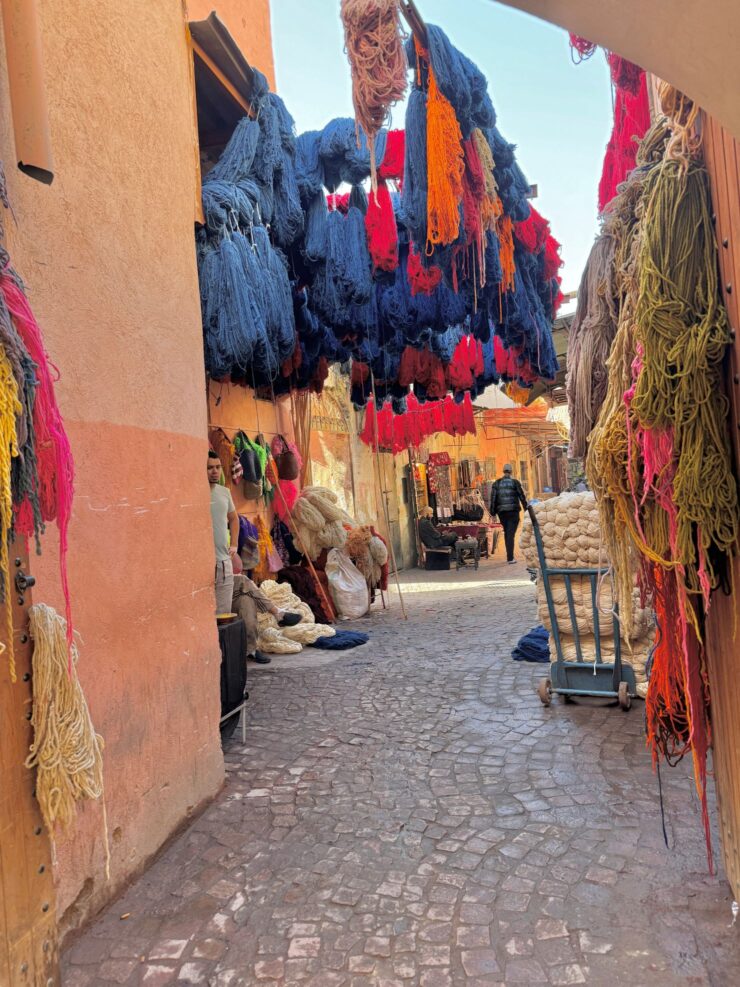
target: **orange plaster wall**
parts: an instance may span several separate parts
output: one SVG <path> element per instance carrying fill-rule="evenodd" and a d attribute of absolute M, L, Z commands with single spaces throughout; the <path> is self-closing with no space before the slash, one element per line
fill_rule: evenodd
<path fill-rule="evenodd" d="M 214 9 L 233 37 L 248 61 L 266 75 L 271 88 L 275 90 L 275 71 L 272 41 L 269 0 L 186 0 L 189 20 L 199 20 L 207 18 Z"/>
<path fill-rule="evenodd" d="M 13 264 L 23 276 L 49 352 L 62 374 L 56 389 L 76 460 L 76 496 L 70 538 L 69 567 L 76 625 L 81 637 L 80 675 L 96 727 L 106 740 L 105 780 L 112 859 L 111 883 L 104 879 L 100 806 L 83 806 L 74 832 L 58 841 L 57 908 L 63 930 L 80 924 L 136 873 L 193 808 L 214 795 L 224 779 L 219 737 L 219 657 L 212 588 L 213 554 L 206 478 L 207 410 L 193 226 L 196 179 L 188 54 L 182 0 L 98 0 L 92 17 L 89 0 L 62 0 L 39 5 L 55 179 L 47 188 L 16 170 L 4 53 L 0 44 L 0 156 L 4 160 L 15 218 L 4 217 Z M 54 526 L 44 538 L 44 556 L 32 562 L 37 581 L 34 599 L 61 607 Z M 269 52 L 269 24 L 262 31 L 261 49 Z M 259 40 L 259 23 L 250 27 L 253 44 Z"/>

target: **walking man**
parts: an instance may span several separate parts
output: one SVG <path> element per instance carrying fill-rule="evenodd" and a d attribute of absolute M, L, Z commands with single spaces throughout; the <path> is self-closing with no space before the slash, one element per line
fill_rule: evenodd
<path fill-rule="evenodd" d="M 505 464 L 503 470 L 504 475 L 495 482 L 492 489 L 490 511 L 492 515 L 498 515 L 499 520 L 503 527 L 507 558 L 508 564 L 514 564 L 515 537 L 520 521 L 521 508 L 527 506 L 527 500 L 520 482 L 514 478 L 511 464 Z"/>

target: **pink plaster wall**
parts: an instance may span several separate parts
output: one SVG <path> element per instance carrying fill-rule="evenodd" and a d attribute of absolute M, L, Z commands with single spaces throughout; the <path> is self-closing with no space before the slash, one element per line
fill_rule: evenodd
<path fill-rule="evenodd" d="M 213 796 L 224 779 L 219 736 L 219 651 L 213 613 L 213 551 L 205 473 L 207 410 L 193 226 L 196 185 L 193 118 L 184 7 L 181 0 L 97 0 L 59 0 L 41 5 L 45 73 L 56 174 L 48 188 L 16 171 L 4 52 L 0 49 L 0 155 L 6 164 L 9 192 L 17 222 L 5 216 L 8 246 L 44 332 L 48 350 L 62 374 L 57 391 L 76 461 L 77 477 L 69 563 L 76 626 L 81 635 L 80 675 L 96 727 L 105 739 L 105 783 L 112 857 L 111 882 L 105 884 L 100 806 L 83 806 L 73 833 L 58 840 L 58 912 L 63 931 L 81 923 L 137 872 L 194 808 Z M 254 19 L 234 32 L 272 66 L 268 2 L 215 4 Z M 62 607 L 56 556 L 57 534 L 53 527 L 44 539 L 44 557 L 33 561 L 36 600 Z"/>

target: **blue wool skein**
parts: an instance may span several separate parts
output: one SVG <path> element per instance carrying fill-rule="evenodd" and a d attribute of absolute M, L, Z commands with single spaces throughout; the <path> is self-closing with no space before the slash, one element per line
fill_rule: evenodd
<path fill-rule="evenodd" d="M 249 176 L 256 152 L 260 133 L 260 128 L 258 122 L 245 116 L 237 125 L 221 155 L 217 163 L 204 178 L 204 185 L 216 181 L 224 181 L 236 184 Z"/>

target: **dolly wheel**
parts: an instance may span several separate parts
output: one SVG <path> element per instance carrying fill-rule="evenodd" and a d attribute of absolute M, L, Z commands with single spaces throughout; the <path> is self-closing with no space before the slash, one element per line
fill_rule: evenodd
<path fill-rule="evenodd" d="M 543 705 L 547 706 L 551 705 L 552 694 L 551 681 L 549 678 L 544 678 L 539 681 L 537 689 L 538 695 Z"/>
<path fill-rule="evenodd" d="M 618 701 L 621 708 L 625 711 L 629 710 L 631 707 L 632 701 L 629 689 L 628 682 L 622 681 L 619 686 L 618 693 Z"/>

